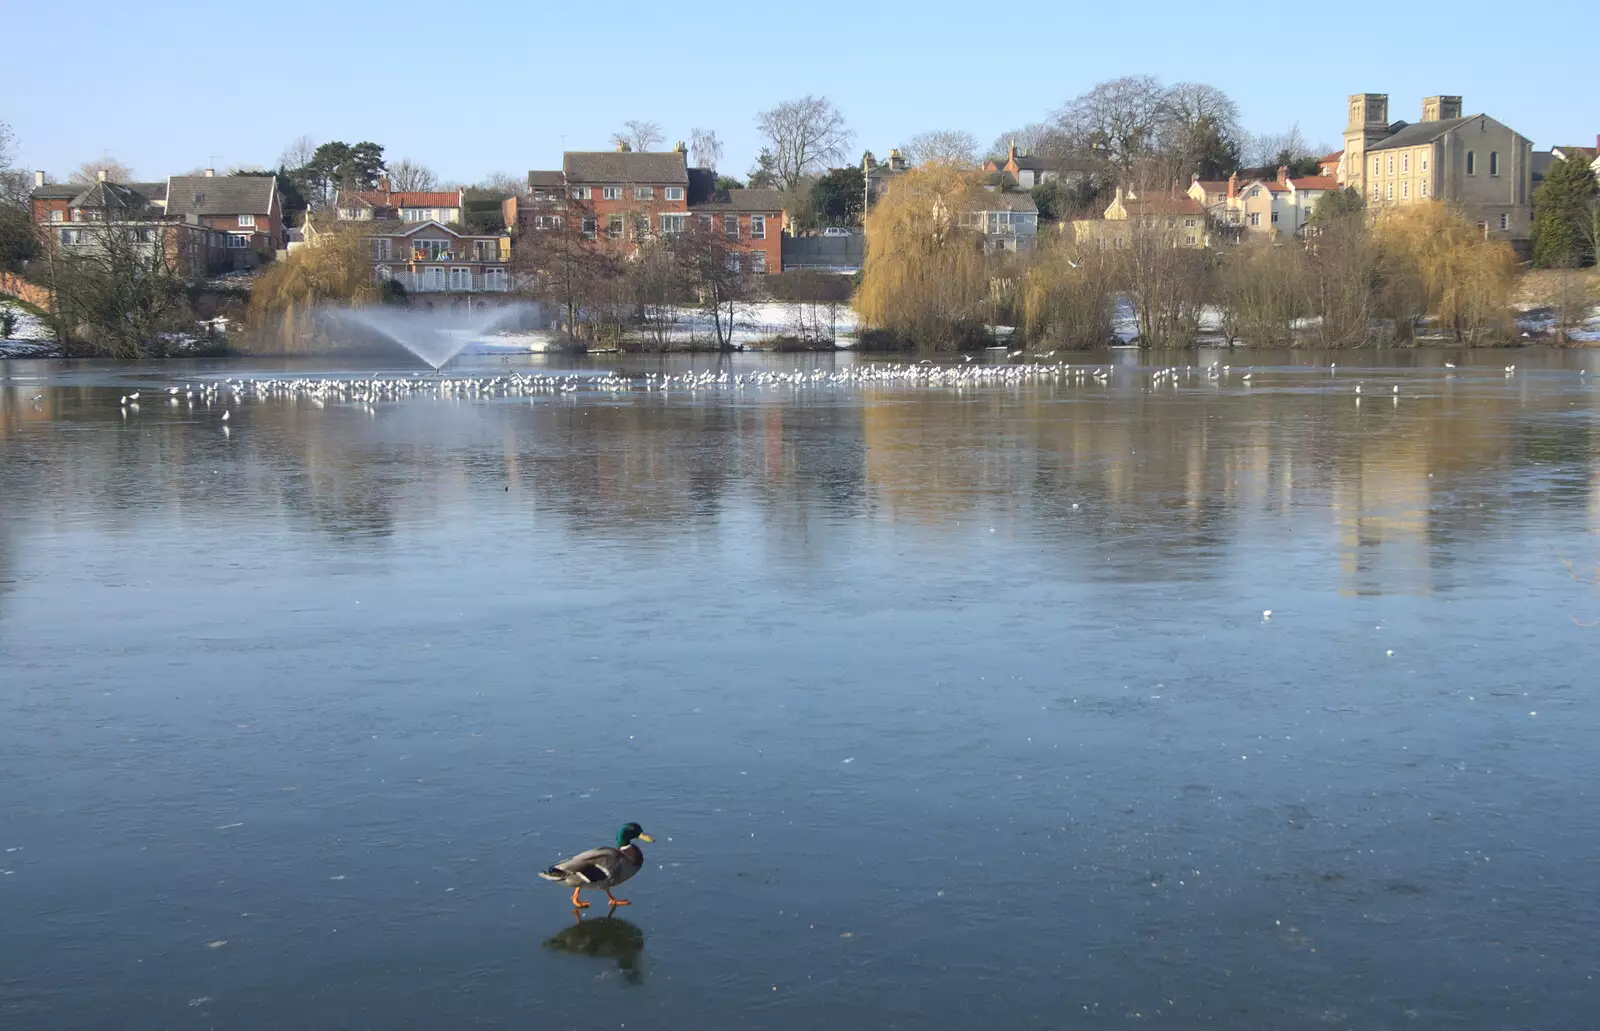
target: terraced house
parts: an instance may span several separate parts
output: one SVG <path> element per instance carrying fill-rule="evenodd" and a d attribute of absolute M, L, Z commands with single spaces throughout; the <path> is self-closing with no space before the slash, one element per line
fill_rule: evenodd
<path fill-rule="evenodd" d="M 501 234 L 482 234 L 465 231 L 458 225 L 445 225 L 435 221 L 410 222 L 397 218 L 368 218 L 351 220 L 308 219 L 305 228 L 307 246 L 318 246 L 338 232 L 356 232 L 366 240 L 375 282 L 393 281 L 409 294 L 421 295 L 421 304 L 431 307 L 436 301 L 456 306 L 469 302 L 472 295 L 509 292 L 509 238 Z"/>
<path fill-rule="evenodd" d="M 1420 122 L 1388 121 L 1388 96 L 1366 92 L 1350 96 L 1343 162 L 1338 169 L 1340 185 L 1356 188 L 1372 211 L 1395 205 L 1440 202 L 1454 206 L 1489 236 L 1498 236 L 1519 244 L 1528 241 L 1532 226 L 1532 148 L 1530 140 L 1485 114 L 1463 115 L 1462 97 L 1442 95 L 1424 98 Z"/>
<path fill-rule="evenodd" d="M 229 235 L 193 220 L 172 220 L 166 213 L 167 182 L 125 183 L 108 180 L 104 174 L 94 183 L 49 183 L 43 172 L 36 172 L 30 199 L 31 213 L 47 253 L 61 258 L 123 256 L 143 262 L 163 259 L 180 276 L 194 281 L 230 267 Z"/>
<path fill-rule="evenodd" d="M 761 274 L 781 272 L 784 213 L 780 191 L 760 189 L 716 190 L 713 170 L 688 167 L 686 146 L 681 143 L 668 152 L 636 152 L 621 146 L 615 151 L 565 152 L 561 170 L 535 170 L 528 173 L 529 199 L 508 201 L 505 210 L 507 225 L 516 225 L 519 233 L 549 231 L 575 222 L 583 237 L 631 255 L 649 241 L 693 230 L 717 232 L 730 243 L 730 258 L 745 271 Z"/>

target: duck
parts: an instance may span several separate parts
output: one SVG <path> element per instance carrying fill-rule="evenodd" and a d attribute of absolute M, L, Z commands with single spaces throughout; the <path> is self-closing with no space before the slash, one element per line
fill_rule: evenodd
<path fill-rule="evenodd" d="M 630 905 L 629 900 L 614 897 L 611 889 L 630 879 L 642 868 L 644 856 L 635 841 L 651 843 L 655 840 L 636 822 L 628 822 L 618 830 L 615 847 L 605 846 L 584 851 L 552 866 L 538 874 L 541 878 L 573 887 L 571 902 L 576 909 L 589 908 L 590 903 L 580 900 L 579 893 L 583 890 L 604 890 L 611 907 Z"/>

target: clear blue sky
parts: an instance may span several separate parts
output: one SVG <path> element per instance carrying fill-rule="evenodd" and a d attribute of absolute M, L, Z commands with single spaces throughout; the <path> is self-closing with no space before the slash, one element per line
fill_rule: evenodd
<path fill-rule="evenodd" d="M 717 129 L 726 145 L 723 171 L 742 176 L 758 148 L 756 112 L 805 92 L 826 95 L 840 105 L 855 133 L 850 157 L 869 147 L 879 154 L 924 129 L 966 128 L 986 146 L 998 133 L 1045 116 L 1098 80 L 1136 72 L 1215 84 L 1236 98 L 1248 130 L 1276 132 L 1297 121 L 1310 141 L 1339 145 L 1348 93 L 1388 92 L 1392 118 L 1416 120 L 1423 95 L 1462 94 L 1469 113 L 1485 111 L 1533 139 L 1536 146 L 1593 143 L 1600 126 L 1600 85 L 1594 48 L 1600 36 L 1600 3 L 1558 0 L 1522 6 L 1469 1 L 1452 5 L 1386 3 L 1345 13 L 1312 4 L 1245 8 L 1151 0 L 1134 8 L 1015 4 L 986 7 L 935 0 L 756 2 L 701 8 L 629 0 L 356 4 L 294 0 L 255 6 L 199 0 L 19 2 L 8 6 L 0 74 L 0 119 L 14 126 L 23 166 L 61 174 L 106 152 L 151 179 L 206 165 L 273 164 L 294 137 L 377 141 L 391 159 L 410 155 L 452 181 L 557 166 L 562 149 L 604 149 L 608 135 L 630 117 L 658 121 L 671 143 L 699 125 Z"/>

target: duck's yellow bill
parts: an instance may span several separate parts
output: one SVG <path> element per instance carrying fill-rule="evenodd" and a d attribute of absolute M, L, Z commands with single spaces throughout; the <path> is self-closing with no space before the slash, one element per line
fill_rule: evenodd
<path fill-rule="evenodd" d="M 638 839 L 647 843 L 653 843 L 655 839 L 651 835 L 642 833 L 638 835 Z"/>

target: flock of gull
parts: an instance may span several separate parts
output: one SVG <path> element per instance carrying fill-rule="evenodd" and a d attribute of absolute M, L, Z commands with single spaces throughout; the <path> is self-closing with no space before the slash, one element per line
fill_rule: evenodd
<path fill-rule="evenodd" d="M 942 364 L 927 359 L 914 363 L 862 362 L 835 369 L 730 371 L 726 369 L 626 376 L 617 372 L 549 374 L 510 373 L 490 376 L 340 376 L 238 379 L 234 378 L 170 386 L 161 394 L 170 408 L 208 411 L 227 423 L 234 408 L 252 402 L 303 402 L 314 406 L 353 405 L 372 411 L 379 405 L 417 398 L 449 400 L 529 399 L 576 394 L 581 391 L 613 395 L 790 392 L 875 386 L 954 389 L 1049 385 L 1137 388 L 1150 391 L 1196 386 L 1233 384 L 1250 388 L 1255 371 L 1216 362 L 1206 365 L 1175 365 L 1152 369 L 1033 361 L 1019 364 Z M 139 412 L 140 391 L 121 396 L 123 416 Z M 1359 404 L 1365 385 L 1357 381 L 1352 388 Z M 1402 390 L 1397 382 L 1386 392 L 1397 399 Z M 1335 377 L 1340 373 L 1336 362 L 1323 370 Z M 1504 368 L 1507 379 L 1516 374 L 1515 364 Z M 1446 363 L 1446 376 L 1453 375 L 1454 363 Z M 1325 367 L 1308 367 L 1308 373 Z"/>

